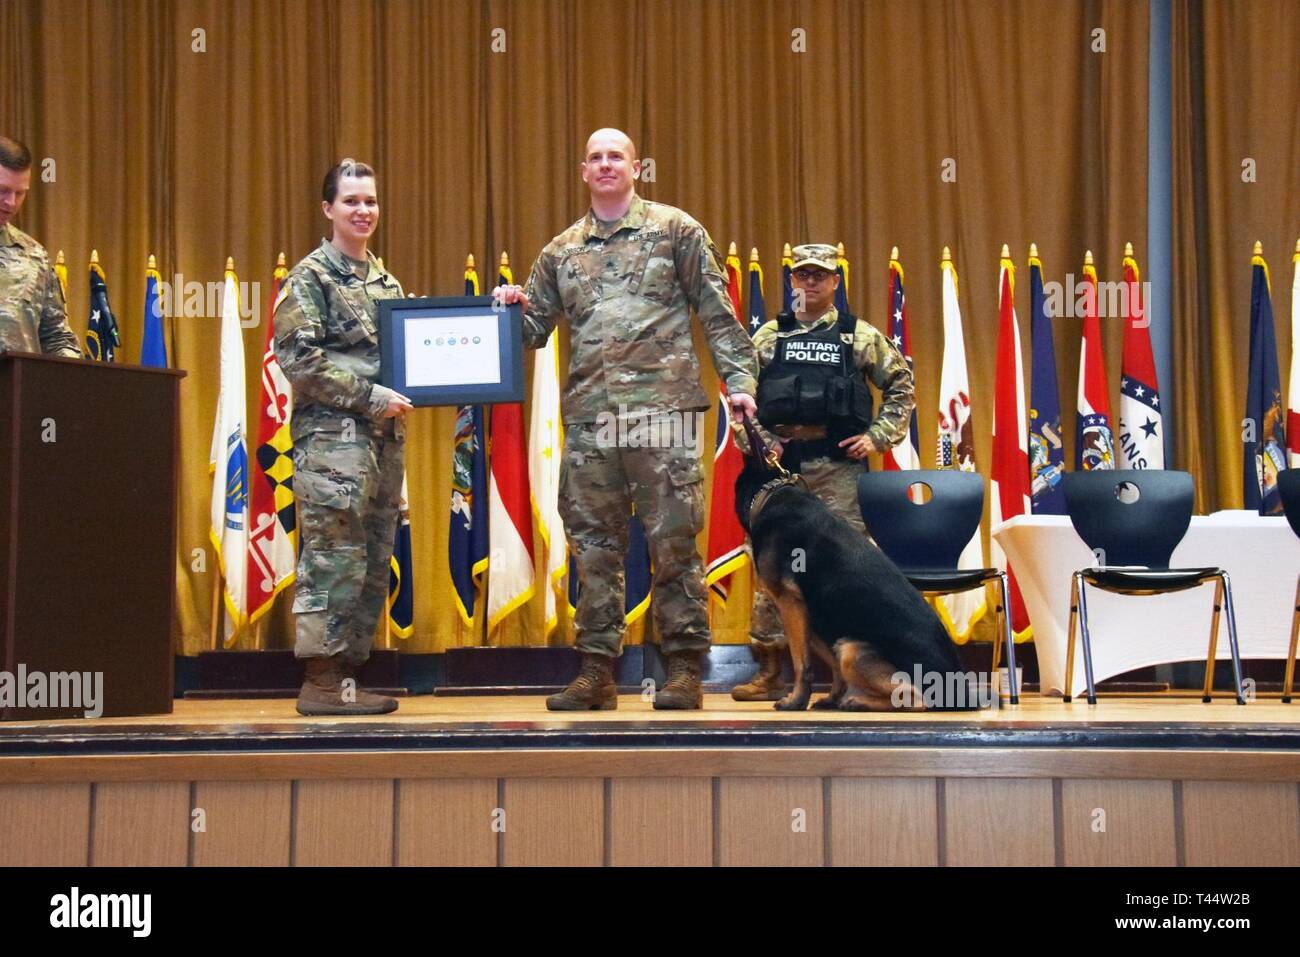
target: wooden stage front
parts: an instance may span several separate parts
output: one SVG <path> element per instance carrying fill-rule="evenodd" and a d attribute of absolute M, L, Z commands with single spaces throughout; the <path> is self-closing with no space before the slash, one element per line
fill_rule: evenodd
<path fill-rule="evenodd" d="M 174 715 L 155 717 L 0 724 L 0 865 L 498 865 L 530 864 L 843 865 L 1300 865 L 1300 705 L 1264 698 L 1239 707 L 1226 697 L 1205 705 L 1196 697 L 1103 698 L 1096 707 L 1027 695 L 1018 708 L 942 715 L 780 714 L 767 703 L 736 703 L 725 695 L 708 695 L 703 712 L 662 713 L 630 694 L 615 712 L 550 715 L 539 697 L 417 697 L 405 699 L 398 714 L 374 719 L 302 719 L 288 700 L 177 701 Z"/>

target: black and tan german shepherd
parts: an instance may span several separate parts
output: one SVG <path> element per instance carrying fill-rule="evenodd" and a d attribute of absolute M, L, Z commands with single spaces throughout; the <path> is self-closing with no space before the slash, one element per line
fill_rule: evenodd
<path fill-rule="evenodd" d="M 811 654 L 815 652 L 830 665 L 834 677 L 831 692 L 811 706 L 856 711 L 933 710 L 973 710 L 978 707 L 973 675 L 962 670 L 956 651 L 939 617 L 891 560 L 866 536 L 837 517 L 801 483 L 791 482 L 751 455 L 737 480 L 735 499 L 739 520 L 750 536 L 758 578 L 779 609 L 793 661 L 794 689 L 774 705 L 778 710 L 802 710 L 808 707 L 812 688 Z"/>

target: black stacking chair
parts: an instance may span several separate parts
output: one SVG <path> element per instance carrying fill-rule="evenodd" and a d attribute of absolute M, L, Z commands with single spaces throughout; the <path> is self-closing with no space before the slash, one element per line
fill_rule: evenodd
<path fill-rule="evenodd" d="M 1202 701 L 1211 702 L 1220 611 L 1226 608 L 1237 704 L 1245 705 L 1236 627 L 1229 576 L 1223 568 L 1169 568 L 1170 556 L 1188 529 L 1193 509 L 1194 487 L 1192 477 L 1186 472 L 1170 470 L 1100 470 L 1066 473 L 1062 482 L 1068 512 L 1074 528 L 1099 560 L 1099 565 L 1075 571 L 1072 578 L 1064 696 L 1070 702 L 1076 625 L 1082 634 L 1088 703 L 1096 704 L 1086 601 L 1085 585 L 1123 595 L 1154 595 L 1190 589 L 1212 580 L 1216 584 Z"/>
<path fill-rule="evenodd" d="M 1009 675 L 1010 704 L 1019 704 L 1014 647 L 1009 610 L 1009 587 L 1006 573 L 996 568 L 958 569 L 959 556 L 980 524 L 984 503 L 984 481 L 980 474 L 955 470 L 868 471 L 858 478 L 858 503 L 866 528 L 879 547 L 899 567 L 912 584 L 928 598 L 967 591 L 996 580 L 999 584 L 1000 603 L 996 612 L 1004 639 Z M 908 491 L 918 482 L 930 488 L 930 502 L 913 502 Z M 995 682 L 1000 660 L 1001 643 L 994 641 L 990 680 Z"/>
<path fill-rule="evenodd" d="M 1287 519 L 1294 532 L 1300 537 L 1300 469 L 1288 469 L 1278 472 L 1278 487 Z M 1282 699 L 1282 703 L 1290 703 L 1297 652 L 1297 636 L 1300 632 L 1300 578 L 1298 576 L 1288 656 L 1286 666 Z"/>

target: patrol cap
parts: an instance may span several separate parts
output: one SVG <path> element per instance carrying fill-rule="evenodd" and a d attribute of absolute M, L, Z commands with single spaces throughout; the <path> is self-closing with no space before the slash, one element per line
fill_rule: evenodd
<path fill-rule="evenodd" d="M 837 266 L 838 250 L 836 246 L 825 244 L 804 244 L 793 247 L 792 253 L 794 260 L 792 270 L 805 266 L 815 266 L 830 272 L 836 272 Z"/>

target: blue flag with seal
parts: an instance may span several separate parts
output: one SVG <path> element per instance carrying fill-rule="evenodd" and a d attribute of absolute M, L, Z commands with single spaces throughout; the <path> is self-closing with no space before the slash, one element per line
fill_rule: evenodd
<path fill-rule="evenodd" d="M 89 267 L 90 302 L 88 327 L 86 340 L 88 355 L 96 361 L 115 362 L 116 350 L 121 345 L 117 321 L 109 305 L 105 276 L 99 262 L 97 251 L 93 251 Z"/>
<path fill-rule="evenodd" d="M 1031 245 L 1030 256 L 1031 334 L 1032 351 L 1031 368 L 1031 400 L 1028 417 L 1029 427 L 1028 439 L 1031 482 L 1031 511 L 1036 514 L 1066 514 L 1066 508 L 1061 484 L 1064 468 L 1064 455 L 1060 424 L 1061 412 L 1052 326 L 1043 287 L 1042 266 L 1035 245 Z"/>
<path fill-rule="evenodd" d="M 1282 514 L 1282 505 L 1277 484 L 1278 472 L 1286 467 L 1285 412 L 1282 404 L 1269 275 L 1260 244 L 1256 243 L 1255 252 L 1252 258 L 1252 280 L 1250 314 L 1250 354 L 1246 402 L 1246 421 L 1243 433 L 1243 495 L 1245 508 L 1258 510 L 1261 515 Z"/>
<path fill-rule="evenodd" d="M 144 317 L 144 331 L 141 349 L 140 362 L 142 366 L 161 368 L 168 367 L 159 291 L 160 275 L 157 270 L 155 257 L 151 254 L 146 271 L 146 287 Z"/>
<path fill-rule="evenodd" d="M 790 243 L 785 243 L 781 262 L 782 284 L 782 306 L 781 311 L 788 314 L 792 312 L 793 294 L 792 282 L 793 262 L 793 255 Z"/>
<path fill-rule="evenodd" d="M 390 569 L 389 593 L 387 601 L 389 624 L 392 633 L 401 638 L 409 638 L 413 632 L 413 609 L 412 550 L 407 481 L 404 475 L 399 506 L 399 518 Z"/>
<path fill-rule="evenodd" d="M 650 606 L 652 575 L 647 538 L 641 520 L 634 514 L 629 518 L 628 533 L 628 544 L 624 562 L 625 604 L 625 623 L 631 624 L 644 615 Z M 576 608 L 579 600 L 580 590 L 576 561 L 570 553 L 568 576 L 568 599 L 571 615 Z"/>

